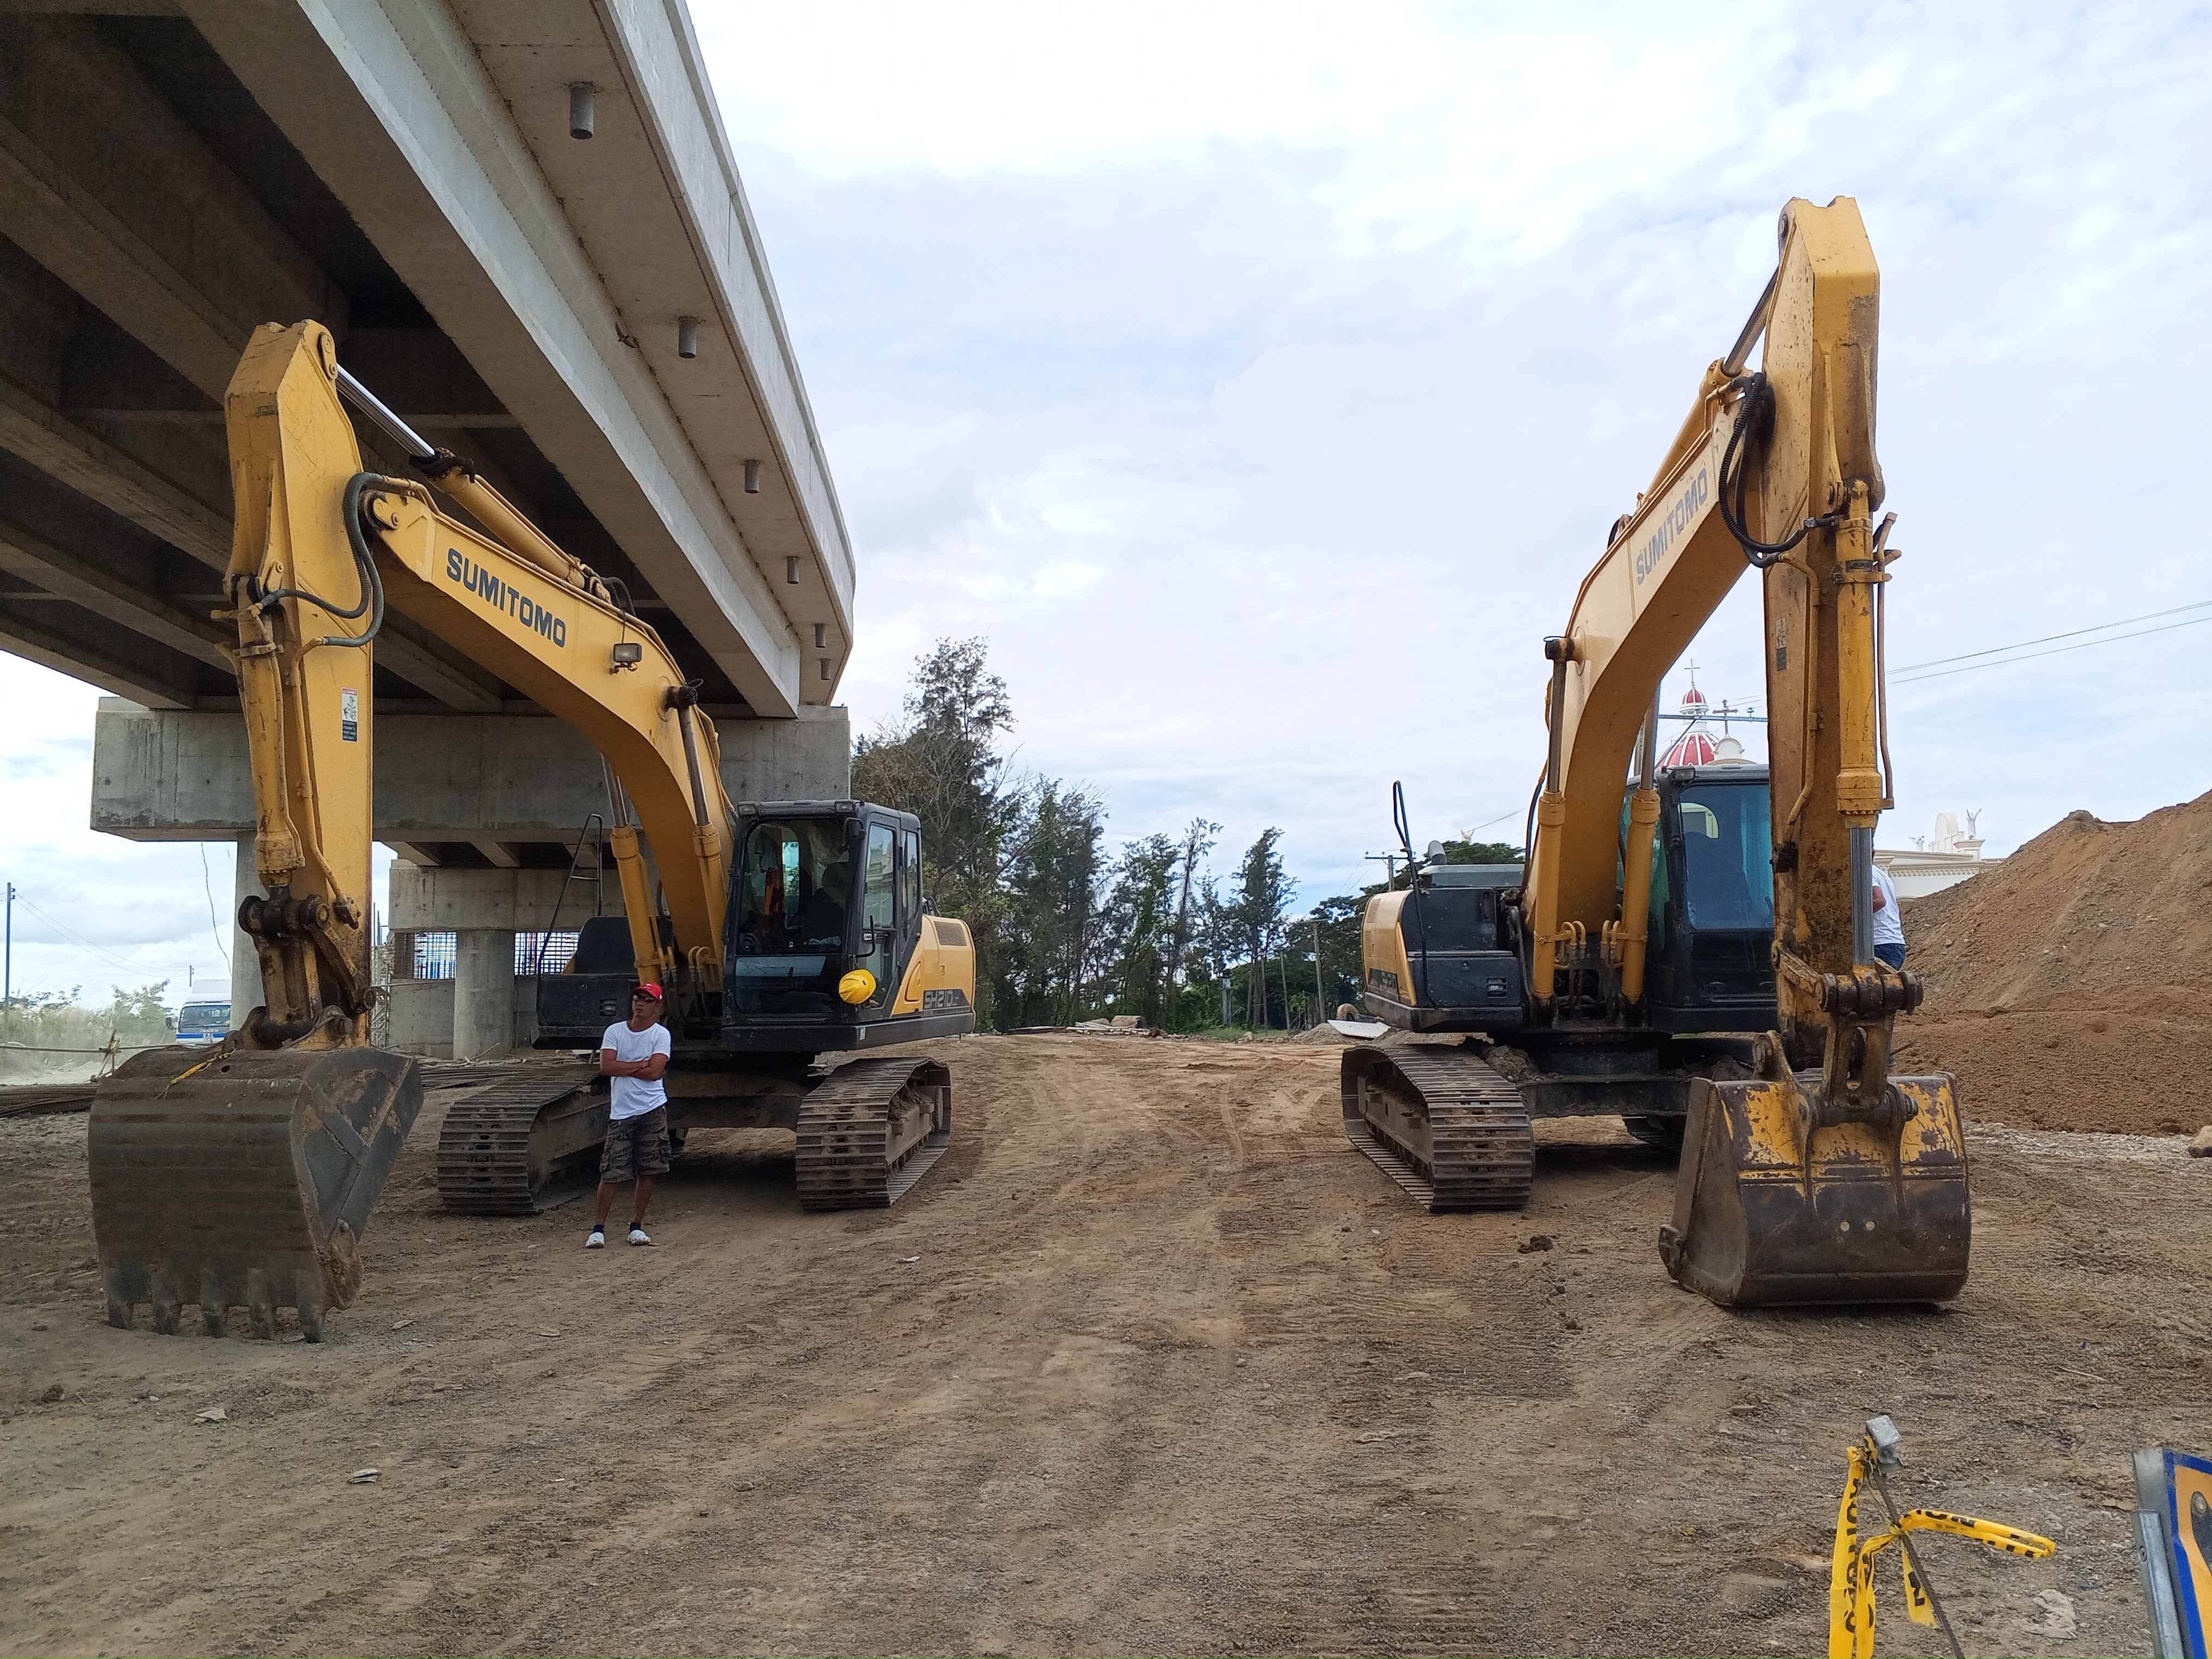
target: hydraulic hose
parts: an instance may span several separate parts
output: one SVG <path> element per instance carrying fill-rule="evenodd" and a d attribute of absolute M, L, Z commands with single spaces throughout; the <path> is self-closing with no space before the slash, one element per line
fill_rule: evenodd
<path fill-rule="evenodd" d="M 368 613 L 371 618 L 365 632 L 359 635 L 333 635 L 313 640 L 308 643 L 362 647 L 374 640 L 380 630 L 385 612 L 384 591 L 361 526 L 361 499 L 367 489 L 391 484 L 392 481 L 372 472 L 356 474 L 346 485 L 342 512 L 361 589 L 360 601 L 348 609 L 308 589 L 296 586 L 264 591 L 255 603 L 265 613 L 287 599 L 301 599 L 316 605 L 338 620 L 350 620 Z"/>
<path fill-rule="evenodd" d="M 1840 515 L 1805 519 L 1786 540 L 1770 544 L 1752 536 L 1746 528 L 1745 502 L 1749 445 L 1765 446 L 1771 437 L 1776 418 L 1776 397 L 1766 374 L 1756 372 L 1735 380 L 1730 386 L 1741 394 L 1738 414 L 1722 460 L 1717 502 L 1724 524 L 1741 546 L 1748 562 L 1756 568 L 1769 568 L 1799 544 L 1811 529 L 1840 523 Z"/>

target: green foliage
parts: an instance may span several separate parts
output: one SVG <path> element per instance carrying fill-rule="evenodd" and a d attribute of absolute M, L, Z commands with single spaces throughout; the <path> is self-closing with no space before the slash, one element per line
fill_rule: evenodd
<path fill-rule="evenodd" d="M 82 987 L 65 994 L 17 997 L 0 1006 L 0 1077 L 20 1079 L 47 1076 L 82 1076 L 104 1065 L 99 1052 L 113 1041 L 125 1055 L 137 1048 L 159 1046 L 174 1039 L 174 1025 L 163 1003 L 167 984 L 164 981 L 129 991 L 116 986 L 107 1008 L 88 1007 L 78 1002 Z"/>
<path fill-rule="evenodd" d="M 1503 842 L 1487 842 L 1447 841 L 1442 843 L 1445 863 L 1454 865 L 1502 865 L 1524 862 L 1521 848 Z"/>
<path fill-rule="evenodd" d="M 940 912 L 967 922 L 978 955 L 979 1024 L 990 1030 L 989 990 L 996 970 L 1007 905 L 1002 886 L 1009 840 L 1022 817 L 1022 791 L 1009 787 L 996 742 L 1014 721 L 1004 680 L 987 672 L 984 641 L 941 641 L 918 661 L 902 722 L 855 744 L 853 784 L 858 797 L 915 813 L 924 823 L 924 891 Z"/>
<path fill-rule="evenodd" d="M 988 670 L 985 641 L 940 641 L 917 661 L 902 720 L 856 745 L 854 771 L 856 794 L 917 814 L 923 821 L 925 890 L 940 911 L 969 923 L 978 951 L 978 1024 L 986 1030 L 1133 1014 L 1146 1025 L 1179 1031 L 1303 1029 L 1359 998 L 1359 926 L 1366 899 L 1382 886 L 1324 899 L 1304 917 L 1291 915 L 1295 888 L 1282 860 L 1283 830 L 1271 825 L 1245 850 L 1226 884 L 1203 869 L 1222 826 L 1195 817 L 1180 839 L 1159 833 L 1106 852 L 1107 805 L 1093 791 L 1055 779 L 1014 775 L 999 744 L 1015 722 L 1005 682 Z M 1442 844 L 1448 863 L 1517 863 L 1520 851 L 1504 843 L 1454 841 Z"/>
<path fill-rule="evenodd" d="M 994 980 L 992 999 L 996 1022 L 1000 1025 L 1066 1024 L 1090 1015 L 1104 930 L 1100 927 L 1100 891 L 1105 871 L 1102 857 L 1105 811 L 1103 804 L 1079 790 L 1066 789 L 1058 781 L 1041 780 L 1025 794 L 1014 845 L 1002 878 L 1005 899 L 1001 948 Z"/>

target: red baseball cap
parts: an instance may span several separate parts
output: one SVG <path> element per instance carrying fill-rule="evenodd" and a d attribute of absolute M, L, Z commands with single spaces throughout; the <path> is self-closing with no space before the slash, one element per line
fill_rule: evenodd
<path fill-rule="evenodd" d="M 633 992 L 633 998 L 647 997 L 655 1001 L 665 1000 L 661 986 L 655 982 L 641 982 Z"/>

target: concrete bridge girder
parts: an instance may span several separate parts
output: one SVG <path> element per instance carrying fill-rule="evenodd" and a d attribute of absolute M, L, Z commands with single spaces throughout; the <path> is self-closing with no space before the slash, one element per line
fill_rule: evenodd
<path fill-rule="evenodd" d="M 612 0 L 383 0 L 337 8 L 310 0 L 94 0 L 34 6 L 0 0 L 0 456 L 172 558 L 160 581 L 100 580 L 108 536 L 62 534 L 0 483 L 0 643 L 157 707 L 193 708 L 228 676 L 209 657 L 204 597 L 229 556 L 228 491 L 217 398 L 253 325 L 315 314 L 338 331 L 345 354 L 432 438 L 471 450 L 469 434 L 517 433 L 591 519 L 551 498 L 536 514 L 586 559 L 617 547 L 648 611 L 763 716 L 830 702 L 850 645 L 854 561 L 759 246 L 682 6 Z M 499 686 L 403 621 L 386 631 L 385 666 L 446 706 L 488 713 L 501 707 Z M 396 277 L 436 326 L 393 328 L 348 298 Z M 597 134 L 581 143 L 566 133 L 568 82 L 596 86 Z M 678 357 L 677 317 L 702 319 L 698 357 Z M 530 510 L 491 443 L 486 471 Z M 199 53 L 191 73 L 165 67 L 170 45 Z M 107 624 L 146 641 L 144 652 L 112 649 Z M 172 30 L 160 38 L 116 31 L 125 21 Z M 371 464 L 401 470 L 370 441 Z"/>
<path fill-rule="evenodd" d="M 609 817 L 605 772 L 596 750 L 565 723 L 544 716 L 380 714 L 374 751 L 374 837 L 394 848 L 389 924 L 395 933 L 453 930 L 465 936 L 455 981 L 395 981 L 393 1042 L 415 1052 L 477 1059 L 533 1035 L 529 981 L 514 982 L 515 934 L 568 927 L 592 912 L 596 896 L 586 884 L 567 884 L 569 866 L 589 816 Z M 95 722 L 91 828 L 135 841 L 232 841 L 237 846 L 233 904 L 260 889 L 254 851 L 254 811 L 243 722 L 235 710 L 155 710 L 120 699 L 103 699 Z M 733 800 L 839 799 L 851 795 L 851 733 L 847 709 L 805 707 L 793 720 L 718 717 L 722 785 Z M 240 1019 L 261 998 L 252 944 L 233 928 L 233 1014 Z M 619 887 L 610 870 L 597 901 L 605 914 L 623 914 Z"/>

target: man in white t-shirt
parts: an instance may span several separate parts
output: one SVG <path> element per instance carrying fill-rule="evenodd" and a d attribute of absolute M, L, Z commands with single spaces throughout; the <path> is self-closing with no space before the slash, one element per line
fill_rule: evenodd
<path fill-rule="evenodd" d="M 603 1152 L 595 1218 L 585 1247 L 596 1249 L 605 1246 L 605 1225 L 620 1184 L 635 1179 L 634 1215 L 628 1236 L 630 1245 L 649 1245 L 652 1241 L 643 1227 L 656 1177 L 670 1167 L 670 1143 L 663 1079 L 673 1048 L 670 1034 L 659 1022 L 663 1004 L 661 986 L 646 981 L 633 992 L 629 1020 L 606 1028 L 600 1053 L 600 1073 L 610 1079 L 611 1121 Z"/>
<path fill-rule="evenodd" d="M 1901 970 L 1905 961 L 1906 945 L 1896 892 L 1888 872 L 1879 865 L 1872 866 L 1873 908 L 1872 945 L 1875 957 L 1893 969 Z"/>

